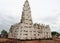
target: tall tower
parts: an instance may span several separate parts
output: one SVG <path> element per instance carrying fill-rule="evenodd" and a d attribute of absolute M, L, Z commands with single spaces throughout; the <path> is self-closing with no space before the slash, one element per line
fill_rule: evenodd
<path fill-rule="evenodd" d="M 23 8 L 22 14 L 21 23 L 32 24 L 32 22 L 31 11 L 28 0 L 26 0 Z"/>
<path fill-rule="evenodd" d="M 17 32 L 19 33 L 18 38 L 23 39 L 34 39 L 34 34 L 36 34 L 32 31 L 35 31 L 33 25 L 31 14 L 31 11 L 28 0 L 26 0 L 24 4 L 22 13 L 21 22 L 19 29 L 19 31 L 20 31 L 22 32 Z M 21 27 L 22 27 L 22 28 L 21 29 Z M 22 30 L 23 31 L 21 31 L 21 30 Z M 21 34 L 23 35 L 20 35 Z"/>

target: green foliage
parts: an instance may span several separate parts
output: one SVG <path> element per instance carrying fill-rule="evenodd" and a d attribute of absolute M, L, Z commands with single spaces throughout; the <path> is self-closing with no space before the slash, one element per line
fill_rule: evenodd
<path fill-rule="evenodd" d="M 7 32 L 6 30 L 2 30 L 1 33 L 2 34 L 4 35 L 8 33 Z"/>
<path fill-rule="evenodd" d="M 57 32 L 56 35 L 58 38 L 60 35 L 60 33 Z"/>
<path fill-rule="evenodd" d="M 59 33 L 55 31 L 51 32 L 53 34 L 51 35 L 56 35 L 58 38 L 60 35 L 60 33 Z"/>
<path fill-rule="evenodd" d="M 56 35 L 57 32 L 54 31 L 50 33 L 53 35 Z"/>

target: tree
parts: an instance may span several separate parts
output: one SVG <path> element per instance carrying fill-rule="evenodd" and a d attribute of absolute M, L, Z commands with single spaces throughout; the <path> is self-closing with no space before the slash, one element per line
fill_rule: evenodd
<path fill-rule="evenodd" d="M 60 35 L 60 33 L 57 32 L 56 35 L 58 38 Z"/>
<path fill-rule="evenodd" d="M 1 33 L 2 34 L 4 35 L 8 33 L 7 32 L 6 30 L 2 30 Z"/>
<path fill-rule="evenodd" d="M 59 33 L 55 31 L 51 32 L 53 34 L 51 35 L 56 35 L 58 38 L 60 35 L 60 33 Z"/>

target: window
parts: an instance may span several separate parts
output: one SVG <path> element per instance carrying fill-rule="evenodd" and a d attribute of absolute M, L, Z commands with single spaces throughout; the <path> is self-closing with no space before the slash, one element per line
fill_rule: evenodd
<path fill-rule="evenodd" d="M 21 28 L 23 28 L 22 25 Z"/>
<path fill-rule="evenodd" d="M 24 29 L 24 31 L 25 31 L 25 30 Z"/>
<path fill-rule="evenodd" d="M 33 35 L 36 36 L 36 34 Z"/>
<path fill-rule="evenodd" d="M 49 33 L 47 32 L 46 32 L 47 34 Z"/>
<path fill-rule="evenodd" d="M 27 32 L 29 31 L 24 31 Z"/>
<path fill-rule="evenodd" d="M 15 32 L 17 32 L 16 30 Z"/>
<path fill-rule="evenodd" d="M 27 22 L 26 24 L 28 24 Z"/>
<path fill-rule="evenodd" d="M 36 32 L 35 30 L 34 32 Z"/>
<path fill-rule="evenodd" d="M 27 18 L 26 20 L 28 20 Z"/>
<path fill-rule="evenodd" d="M 28 21 L 33 21 L 31 19 Z"/>
<path fill-rule="evenodd" d="M 18 29 L 17 26 L 16 29 Z"/>
<path fill-rule="evenodd" d="M 38 29 L 40 29 L 39 26 Z"/>
<path fill-rule="evenodd" d="M 20 35 L 22 35 L 21 33 Z"/>
<path fill-rule="evenodd" d="M 23 35 L 27 35 L 29 34 L 25 34 Z"/>
<path fill-rule="evenodd" d="M 24 32 L 29 32 L 26 30 L 24 30 Z"/>
<path fill-rule="evenodd" d="M 40 33 L 39 31 L 38 33 Z"/>
<path fill-rule="evenodd" d="M 32 25 L 32 23 L 29 24 Z"/>
<path fill-rule="evenodd" d="M 39 34 L 38 35 L 39 37 Z"/>

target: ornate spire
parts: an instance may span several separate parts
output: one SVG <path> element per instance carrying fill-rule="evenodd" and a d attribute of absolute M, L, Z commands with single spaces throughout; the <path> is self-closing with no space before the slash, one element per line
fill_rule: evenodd
<path fill-rule="evenodd" d="M 26 0 L 24 4 L 23 11 L 22 12 L 22 16 L 21 23 L 30 23 L 28 22 L 32 23 L 31 11 L 28 0 Z"/>

